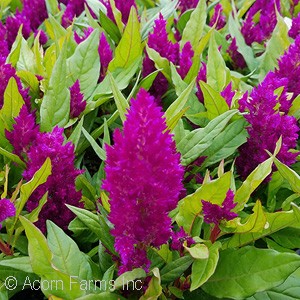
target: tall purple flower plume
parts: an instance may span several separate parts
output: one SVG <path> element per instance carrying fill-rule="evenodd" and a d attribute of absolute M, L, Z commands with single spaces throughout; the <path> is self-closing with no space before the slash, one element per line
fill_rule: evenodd
<path fill-rule="evenodd" d="M 223 10 L 223 8 L 221 4 L 219 3 L 215 6 L 214 11 L 214 13 L 211 19 L 209 24 L 211 27 L 216 24 L 216 29 L 219 30 L 223 28 L 226 24 L 226 17 L 222 14 Z"/>
<path fill-rule="evenodd" d="M 2 228 L 2 224 L 1 223 L 8 218 L 11 217 L 15 216 L 16 212 L 16 209 L 14 205 L 9 199 L 3 198 L 4 199 L 0 199 L 0 229 Z"/>
<path fill-rule="evenodd" d="M 79 16 L 84 10 L 84 8 L 85 0 L 69 0 L 67 4 L 66 9 L 62 17 L 62 25 L 65 27 L 67 27 L 72 24 L 74 17 Z"/>
<path fill-rule="evenodd" d="M 197 90 L 196 95 L 201 103 L 205 102 L 204 101 L 204 98 L 203 93 L 200 86 L 199 82 L 202 81 L 206 82 L 207 80 L 207 68 L 206 63 L 202 62 L 201 65 L 200 69 L 197 76 L 196 82 Z"/>
<path fill-rule="evenodd" d="M 116 130 L 114 134 L 114 146 L 106 146 L 107 156 L 105 171 L 107 176 L 102 187 L 110 194 L 111 211 L 109 217 L 114 226 L 112 233 L 115 238 L 115 248 L 120 255 L 122 261 L 119 274 L 137 267 L 141 267 L 147 270 L 150 264 L 146 254 L 146 246 L 158 247 L 167 242 L 171 235 L 171 220 L 167 214 L 176 207 L 180 191 L 182 190 L 183 169 L 180 164 L 180 156 L 176 151 L 176 147 L 171 135 L 166 129 L 166 125 L 161 109 L 150 95 L 144 90 L 140 90 L 135 101 L 131 99 L 131 106 L 124 124 L 123 132 Z"/>
<path fill-rule="evenodd" d="M 99 82 L 101 82 L 104 78 L 107 72 L 108 66 L 110 62 L 113 58 L 113 53 L 110 46 L 104 33 L 102 33 L 100 39 L 99 48 L 98 46 L 98 51 L 100 59 L 101 66 L 100 73 Z"/>
<path fill-rule="evenodd" d="M 79 116 L 84 110 L 86 106 L 86 102 L 83 95 L 80 91 L 80 85 L 79 80 L 76 80 L 74 84 L 70 87 L 70 118 L 74 118 L 79 117 Z"/>
<path fill-rule="evenodd" d="M 181 12 L 182 13 L 186 12 L 185 11 L 196 7 L 199 1 L 200 0 L 181 0 L 179 1 L 179 5 L 178 7 Z"/>
<path fill-rule="evenodd" d="M 236 42 L 236 38 L 234 37 L 231 42 L 226 52 L 227 52 L 231 59 L 232 67 L 235 69 L 243 69 L 247 66 L 243 56 L 242 55 L 238 50 L 238 48 Z"/>

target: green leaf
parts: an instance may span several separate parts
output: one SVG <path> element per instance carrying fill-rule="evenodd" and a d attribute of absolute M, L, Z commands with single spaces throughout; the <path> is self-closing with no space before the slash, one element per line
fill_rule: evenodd
<path fill-rule="evenodd" d="M 42 102 L 40 111 L 41 115 L 41 131 L 51 131 L 53 127 L 57 125 L 60 127 L 66 125 L 69 119 L 70 105 L 70 92 L 67 86 L 67 76 L 66 53 L 66 43 L 65 43 L 57 60 L 54 66 L 49 83 L 49 85 L 46 91 Z"/>
<path fill-rule="evenodd" d="M 227 172 L 219 178 L 205 183 L 192 194 L 189 195 L 180 201 L 179 206 L 179 211 L 176 217 L 176 221 L 179 226 L 183 226 L 184 230 L 189 234 L 192 230 L 193 225 L 194 227 L 194 222 L 197 217 L 201 213 L 202 209 L 202 205 L 201 200 L 209 201 L 211 203 L 220 205 L 224 201 L 227 192 L 230 187 L 232 178 L 232 172 Z"/>
<path fill-rule="evenodd" d="M 245 128 L 247 122 L 243 119 L 238 119 L 233 122 L 226 127 L 213 141 L 212 145 L 208 148 L 201 154 L 208 157 L 203 163 L 201 167 L 203 169 L 211 165 L 221 161 L 221 160 L 226 158 L 233 154 L 240 146 L 246 142 L 247 138 L 247 132 Z"/>
<path fill-rule="evenodd" d="M 26 164 L 19 158 L 20 157 L 0 147 L 0 154 L 1 154 L 9 159 L 13 162 L 17 163 L 18 165 L 24 169 L 26 168 Z"/>
<path fill-rule="evenodd" d="M 218 45 L 216 42 L 214 34 L 210 39 L 209 47 L 208 51 L 207 72 L 207 83 L 214 89 L 218 92 L 221 92 L 225 87 L 228 83 L 230 78 L 230 74 L 229 70 L 226 66 L 225 62 L 219 50 L 218 49 Z"/>
<path fill-rule="evenodd" d="M 5 135 L 5 129 L 10 130 L 12 129 L 13 121 L 14 123 L 14 118 L 18 116 L 21 108 L 24 104 L 24 101 L 21 95 L 20 95 L 16 81 L 14 77 L 11 77 L 6 87 L 4 94 L 4 100 L 3 105 L 0 111 L 0 146 L 6 148 L 7 142 Z"/>
<path fill-rule="evenodd" d="M 265 53 L 260 57 L 259 61 L 260 61 L 258 69 L 259 75 L 261 81 L 271 69 L 272 70 L 278 67 L 278 59 L 284 52 L 288 47 L 290 45 L 290 41 L 288 35 L 288 28 L 283 18 L 277 13 L 277 23 L 275 28 L 270 39 L 267 44 Z"/>
<path fill-rule="evenodd" d="M 220 252 L 220 257 L 218 265 L 215 272 L 203 286 L 202 285 L 203 290 L 213 296 L 221 298 L 228 297 L 234 299 L 242 299 L 250 296 L 257 292 L 269 289 L 282 284 L 296 269 L 300 267 L 300 259 L 299 255 L 288 253 L 280 253 L 276 251 L 267 249 L 256 249 L 258 248 L 248 246 L 240 249 L 229 249 Z"/>
<path fill-rule="evenodd" d="M 75 147 L 75 151 L 76 149 L 80 138 L 83 125 L 84 117 L 81 118 L 81 119 L 74 130 L 73 131 L 71 135 L 69 137 L 67 141 L 73 143 Z"/>
<path fill-rule="evenodd" d="M 117 294 L 106 292 L 102 292 L 104 293 L 96 294 L 92 294 L 82 297 L 75 299 L 78 300 L 102 300 L 100 299 L 107 300 L 123 300 L 127 299 Z"/>
<path fill-rule="evenodd" d="M 186 166 L 197 158 L 213 143 L 213 139 L 219 135 L 233 116 L 239 111 L 236 110 L 230 110 L 210 121 L 206 127 L 197 129 L 192 131 L 188 134 L 178 143 L 177 148 L 180 153 L 181 153 L 182 157 L 182 165 Z"/>
<path fill-rule="evenodd" d="M 78 45 L 74 53 L 67 61 L 67 68 L 69 75 L 69 85 L 73 84 L 78 78 L 80 85 L 80 90 L 84 95 L 86 99 L 91 95 L 95 88 L 97 84 L 99 76 L 100 70 L 100 61 L 98 52 L 98 48 L 100 36 L 100 33 L 98 29 L 94 29 L 88 38 Z"/>
<path fill-rule="evenodd" d="M 24 217 L 20 216 L 20 220 L 24 228 L 29 242 L 28 247 L 28 251 L 33 272 L 40 276 L 41 276 L 48 272 L 51 272 L 52 267 L 51 266 L 52 254 L 49 248 L 45 237 L 40 230 Z"/>
<path fill-rule="evenodd" d="M 159 270 L 158 268 L 154 268 L 152 271 L 153 275 L 148 285 L 148 287 L 145 293 L 139 300 L 156 300 L 161 295 L 162 291 L 160 275 Z"/>
<path fill-rule="evenodd" d="M 67 205 L 67 206 L 92 232 L 94 232 L 101 241 L 106 248 L 113 254 L 117 255 L 114 249 L 114 239 L 112 235 L 110 233 L 110 229 L 101 215 L 97 216 L 97 215 L 91 212 L 84 209 L 78 208 L 73 206 Z"/>
<path fill-rule="evenodd" d="M 285 228 L 275 233 L 270 236 L 276 242 L 283 247 L 290 249 L 293 249 L 300 248 L 300 229 L 298 228 Z"/>
<path fill-rule="evenodd" d="M 118 88 L 116 83 L 114 79 L 110 73 L 109 72 L 109 77 L 111 85 L 111 90 L 112 90 L 116 105 L 119 112 L 120 117 L 123 123 L 126 119 L 126 117 L 125 115 L 129 106 L 129 105 L 126 99 Z"/>
<path fill-rule="evenodd" d="M 118 68 L 126 68 L 142 56 L 142 49 L 140 29 L 140 25 L 135 8 L 132 7 L 130 13 L 128 21 L 122 37 L 115 51 L 115 57 L 110 63 L 108 67 L 108 71 L 112 72 Z"/>
<path fill-rule="evenodd" d="M 171 123 L 173 128 L 175 127 L 177 123 L 174 124 L 174 120 L 179 112 L 184 109 L 184 105 L 185 106 L 194 87 L 195 82 L 191 82 L 184 90 L 176 100 L 170 105 L 165 113 L 166 121 L 168 127 L 170 128 Z"/>
<path fill-rule="evenodd" d="M 185 43 L 189 41 L 191 44 L 193 49 L 195 50 L 202 36 L 205 23 L 206 23 L 206 16 L 207 18 L 206 9 L 206 1 L 204 0 L 199 0 L 198 4 L 194 10 L 191 14 L 189 21 L 188 21 L 182 34 L 182 37 L 180 43 L 180 48 L 182 49 Z"/>
<path fill-rule="evenodd" d="M 97 155 L 101 160 L 105 160 L 106 158 L 106 154 L 104 150 L 100 147 L 89 133 L 82 127 L 82 132 L 91 145 L 93 149 Z"/>
<path fill-rule="evenodd" d="M 180 277 L 187 268 L 192 264 L 193 260 L 192 256 L 187 255 L 182 257 L 181 257 L 169 263 L 167 263 L 165 267 L 161 269 L 161 281 L 164 283 L 168 283 L 173 281 Z"/>
<path fill-rule="evenodd" d="M 4 259 L 0 260 L 0 266 L 4 266 L 8 267 L 28 273 L 33 273 L 32 266 L 31 268 L 30 258 L 27 256 L 17 256 L 19 257 L 15 257 L 8 259 Z"/>
<path fill-rule="evenodd" d="M 289 183 L 292 189 L 295 193 L 300 194 L 300 176 L 295 171 L 291 169 L 287 166 L 282 163 L 276 158 L 275 157 L 274 162 L 278 170 L 282 177 L 286 179 Z"/>
<path fill-rule="evenodd" d="M 290 275 L 284 283 L 269 290 L 261 292 L 259 292 L 255 294 L 251 297 L 247 298 L 247 300 L 300 300 L 300 268 L 298 268 L 295 272 Z"/>
<path fill-rule="evenodd" d="M 226 103 L 225 99 L 221 96 L 219 92 L 218 92 L 214 89 L 208 84 L 202 81 L 200 81 L 200 86 L 203 93 L 204 99 L 204 103 L 205 107 L 207 110 L 207 116 L 209 120 L 211 120 L 225 112 L 229 110 L 228 104 Z"/>
<path fill-rule="evenodd" d="M 115 289 L 120 289 L 120 288 L 124 289 L 128 287 L 135 280 L 139 278 L 144 278 L 146 277 L 146 273 L 143 269 L 139 268 L 134 269 L 134 270 L 126 272 L 122 274 L 115 280 L 114 285 Z M 138 280 L 140 284 L 143 281 L 139 280 Z"/>
<path fill-rule="evenodd" d="M 55 14 L 59 13 L 59 6 L 57 0 L 45 0 L 48 13 L 52 15 L 57 15 Z"/>
<path fill-rule="evenodd" d="M 264 228 L 261 232 L 254 232 L 239 234 L 235 234 L 228 239 L 224 241 L 223 245 L 223 249 L 243 246 L 255 241 L 263 237 L 267 236 L 284 228 L 291 226 L 300 225 L 300 221 L 297 215 L 300 211 L 297 206 L 293 205 L 293 210 L 289 211 L 283 211 L 272 213 L 265 213 L 266 218 L 267 222 Z"/>
<path fill-rule="evenodd" d="M 118 44 L 121 38 L 121 34 L 118 28 L 115 23 L 108 18 L 105 13 L 100 10 L 99 13 L 99 19 L 101 26 L 109 35 L 113 41 L 117 44 Z M 97 1 L 97 3 L 101 4 L 102 3 Z"/>
<path fill-rule="evenodd" d="M 237 191 L 234 198 L 234 202 L 238 203 L 234 210 L 237 211 L 243 209 L 253 191 L 257 188 L 272 171 L 272 167 L 274 159 L 274 157 L 271 157 L 265 161 L 257 166 L 250 174 L 243 183 L 242 185 Z"/>
<path fill-rule="evenodd" d="M 261 232 L 267 224 L 267 220 L 261 203 L 258 199 L 253 208 L 253 214 L 249 215 L 250 216 L 246 218 L 246 220 L 242 225 L 240 222 L 240 218 L 236 218 L 233 220 L 226 222 L 226 227 L 229 227 L 234 229 L 233 231 L 236 233 L 257 232 Z"/>
<path fill-rule="evenodd" d="M 47 232 L 48 234 L 47 239 L 49 247 L 53 255 L 52 261 L 55 266 L 61 271 L 73 277 L 78 277 L 79 279 L 86 280 L 92 279 L 92 271 L 89 263 L 87 259 L 85 254 L 80 251 L 76 243 L 61 229 L 51 221 L 47 220 Z"/>
<path fill-rule="evenodd" d="M 196 244 L 190 248 L 184 245 L 183 245 L 184 247 L 194 259 L 207 259 L 209 255 L 209 251 L 206 245 L 204 244 Z"/>
<path fill-rule="evenodd" d="M 197 259 L 193 262 L 191 276 L 191 284 L 190 291 L 193 291 L 200 287 L 203 284 L 212 276 L 216 269 L 219 258 L 219 250 L 221 246 L 221 242 L 216 242 L 210 246 L 209 249 L 209 255 L 207 259 Z"/>

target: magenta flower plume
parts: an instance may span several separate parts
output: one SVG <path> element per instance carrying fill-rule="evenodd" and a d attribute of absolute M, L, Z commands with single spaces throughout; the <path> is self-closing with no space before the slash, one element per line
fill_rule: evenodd
<path fill-rule="evenodd" d="M 36 224 L 43 232 L 46 232 L 46 220 L 49 219 L 65 230 L 67 230 L 68 223 L 74 218 L 74 214 L 67 208 L 65 204 L 69 204 L 79 207 L 83 207 L 81 201 L 81 192 L 75 190 L 75 179 L 83 171 L 75 169 L 74 164 L 75 155 L 74 154 L 74 145 L 69 142 L 64 145 L 63 128 L 55 127 L 51 133 L 38 133 L 35 144 L 31 146 L 28 152 L 28 158 L 27 167 L 23 174 L 25 180 L 31 180 L 34 174 L 42 165 L 48 156 L 51 160 L 52 166 L 52 173 L 48 178 L 46 182 L 38 187 L 30 197 L 27 203 L 27 210 L 30 212 L 37 207 L 42 196 L 48 191 L 48 199 L 46 203 L 43 207 L 39 215 L 39 219 Z"/>
<path fill-rule="evenodd" d="M 105 171 L 107 176 L 102 187 L 109 192 L 111 208 L 109 219 L 114 225 L 112 233 L 115 238 L 115 248 L 120 255 L 122 265 L 119 274 L 134 268 L 141 267 L 147 270 L 150 264 L 146 254 L 146 246 L 158 247 L 167 242 L 171 235 L 171 220 L 168 213 L 176 207 L 180 191 L 183 189 L 182 181 L 184 172 L 180 162 L 180 156 L 176 151 L 176 147 L 171 135 L 166 129 L 166 125 L 161 109 L 150 95 L 144 90 L 139 91 L 136 100 L 132 99 L 131 106 L 124 124 L 123 134 L 117 129 L 114 134 L 114 146 L 107 146 L 107 157 Z"/>
<path fill-rule="evenodd" d="M 70 87 L 70 118 L 74 118 L 79 117 L 79 116 L 84 110 L 86 106 L 86 102 L 83 95 L 80 91 L 80 85 L 79 80 L 76 80 L 74 84 Z"/>
<path fill-rule="evenodd" d="M 186 42 L 181 51 L 179 61 L 179 67 L 178 72 L 182 79 L 186 78 L 185 77 L 188 73 L 192 65 L 192 59 L 194 55 L 194 51 L 193 50 L 190 42 Z"/>
<path fill-rule="evenodd" d="M 110 62 L 113 58 L 113 53 L 110 46 L 104 33 L 102 33 L 100 39 L 99 48 L 98 46 L 98 51 L 100 59 L 101 66 L 100 73 L 99 82 L 101 82 L 104 78 L 107 72 L 108 66 Z"/>
<path fill-rule="evenodd" d="M 2 228 L 2 224 L 1 223 L 6 219 L 10 217 L 11 217 L 15 216 L 16 212 L 16 209 L 14 205 L 9 199 L 3 198 L 4 199 L 0 199 L 0 229 Z"/>
<path fill-rule="evenodd" d="M 249 136 L 246 143 L 239 148 L 240 155 L 236 161 L 238 173 L 245 178 L 261 163 L 269 157 L 267 150 L 273 154 L 278 140 L 282 135 L 282 146 L 277 156 L 279 160 L 288 165 L 294 164 L 299 153 L 293 153 L 288 150 L 296 148 L 299 129 L 297 125 L 297 119 L 286 114 L 290 105 L 290 101 L 288 101 L 287 91 L 286 87 L 288 82 L 286 78 L 279 79 L 273 72 L 269 72 L 264 80 L 258 87 L 253 89 L 249 98 L 245 96 L 239 102 L 241 111 L 249 111 L 249 114 L 244 116 L 250 125 L 247 129 Z M 280 87 L 284 87 L 284 89 L 279 97 L 273 92 Z"/>
<path fill-rule="evenodd" d="M 293 93 L 292 99 L 296 98 L 300 93 L 300 82 L 297 77 L 300 76 L 300 36 L 295 39 L 294 43 L 290 45 L 290 46 L 284 55 L 279 59 L 278 64 L 279 65 L 278 70 L 275 71 L 277 77 L 281 78 L 285 78 L 289 81 L 286 86 L 288 92 Z M 286 108 L 289 109 L 289 107 Z"/>
<path fill-rule="evenodd" d="M 117 9 L 121 12 L 122 16 L 122 21 L 125 25 L 127 23 L 130 13 L 131 7 L 133 7 L 136 9 L 137 9 L 136 5 L 135 0 L 125 0 L 127 1 L 119 0 L 115 0 L 115 5 Z M 100 0 L 105 6 L 107 10 L 107 15 L 114 23 L 115 21 L 115 19 L 112 10 L 109 0 Z"/>
<path fill-rule="evenodd" d="M 242 55 L 238 50 L 238 48 L 236 42 L 236 38 L 234 37 L 231 42 L 226 52 L 227 52 L 231 59 L 231 63 L 233 68 L 236 70 L 240 69 L 241 70 L 245 68 L 247 66 L 243 56 Z"/>
<path fill-rule="evenodd" d="M 20 157 L 26 158 L 26 156 L 30 148 L 36 141 L 39 131 L 39 127 L 40 126 L 36 125 L 34 113 L 29 113 L 26 105 L 23 105 L 18 116 L 15 119 L 15 123 L 11 132 L 7 131 L 5 133 L 8 140 L 14 148 L 14 153 Z"/>
<path fill-rule="evenodd" d="M 187 10 L 194 8 L 196 8 L 197 4 L 198 4 L 199 0 L 181 0 L 179 1 L 179 5 L 178 7 L 181 12 L 181 14 L 185 12 Z"/>
<path fill-rule="evenodd" d="M 292 19 L 292 25 L 288 33 L 289 36 L 295 39 L 300 33 L 300 12 L 296 17 Z"/>
<path fill-rule="evenodd" d="M 226 220 L 228 221 L 233 219 L 239 216 L 235 213 L 230 210 L 233 210 L 237 204 L 233 202 L 234 196 L 234 194 L 232 190 L 228 190 L 226 197 L 222 204 L 222 206 L 217 205 L 204 200 L 201 200 L 204 219 L 205 222 L 209 224 L 214 224 L 218 226 L 222 220 Z"/>
<path fill-rule="evenodd" d="M 181 227 L 179 231 L 175 232 L 172 232 L 171 239 L 171 249 L 173 250 L 182 251 L 184 247 L 183 248 L 183 243 L 186 242 L 188 248 L 189 247 L 196 242 L 191 237 L 185 233 L 184 229 Z"/>
<path fill-rule="evenodd" d="M 219 3 L 215 6 L 214 11 L 214 13 L 211 19 L 209 24 L 211 27 L 215 25 L 216 23 L 216 29 L 219 30 L 223 28 L 226 24 L 226 17 L 222 14 L 223 10 L 223 8 L 221 4 Z"/>
<path fill-rule="evenodd" d="M 62 17 L 62 25 L 65 27 L 67 27 L 72 24 L 74 17 L 79 16 L 84 10 L 84 8 L 85 0 L 69 0 L 67 4 L 66 9 Z"/>
<path fill-rule="evenodd" d="M 246 42 L 249 46 L 254 42 L 260 43 L 269 38 L 271 35 L 277 23 L 277 20 L 275 7 L 280 11 L 280 0 L 259 0 L 254 2 L 254 3 L 250 9 L 247 14 L 244 22 L 242 26 L 241 31 L 244 36 Z M 258 23 L 255 22 L 255 17 L 259 12 L 260 14 Z"/>
<path fill-rule="evenodd" d="M 77 44 L 79 44 L 88 38 L 91 33 L 92 33 L 94 29 L 91 27 L 87 27 L 89 28 L 84 29 L 83 34 L 83 36 L 79 36 L 77 32 L 74 32 L 74 40 L 75 40 Z"/>
<path fill-rule="evenodd" d="M 207 68 L 206 63 L 202 62 L 201 65 L 201 67 L 198 73 L 196 81 L 197 90 L 196 95 L 201 103 L 205 102 L 204 101 L 204 98 L 203 93 L 200 86 L 199 82 L 202 81 L 206 82 L 207 80 Z"/>
<path fill-rule="evenodd" d="M 6 29 L 4 25 L 3 25 L 0 20 L 0 60 L 3 61 L 1 60 L 5 61 L 9 53 L 8 45 L 6 39 Z"/>
<path fill-rule="evenodd" d="M 166 58 L 175 65 L 179 64 L 178 63 L 179 57 L 179 44 L 177 43 L 173 44 L 168 38 L 168 35 L 166 29 L 166 20 L 164 20 L 162 15 L 160 15 L 159 19 L 155 20 L 155 23 L 153 33 L 149 34 L 148 42 L 148 46 L 158 52 L 162 57 Z M 159 73 L 154 81 L 152 86 L 149 92 L 156 97 L 157 102 L 160 102 L 161 97 L 164 95 L 168 88 L 168 82 L 162 73 Z M 154 62 L 146 55 L 143 61 L 143 76 L 145 77 L 151 73 L 155 70 Z"/>
<path fill-rule="evenodd" d="M 221 93 L 220 93 L 221 95 L 225 100 L 229 107 L 230 109 L 232 102 L 233 98 L 235 94 L 235 93 L 232 89 L 232 83 L 231 81 Z"/>

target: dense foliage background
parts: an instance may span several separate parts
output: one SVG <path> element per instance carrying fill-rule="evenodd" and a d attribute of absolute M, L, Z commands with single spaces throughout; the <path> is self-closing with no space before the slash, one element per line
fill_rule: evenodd
<path fill-rule="evenodd" d="M 108 299 L 300 299 L 300 182 L 299 143 L 298 138 L 300 111 L 300 5 L 297 0 L 241 0 L 235 1 L 135 0 L 0 0 L 0 172 L 0 299 Z"/>

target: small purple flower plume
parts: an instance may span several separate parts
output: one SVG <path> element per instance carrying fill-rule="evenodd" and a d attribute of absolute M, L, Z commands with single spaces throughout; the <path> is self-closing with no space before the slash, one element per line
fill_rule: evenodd
<path fill-rule="evenodd" d="M 113 53 L 110 46 L 104 33 L 102 33 L 100 39 L 99 48 L 98 46 L 98 51 L 100 59 L 101 66 L 100 73 L 99 82 L 101 82 L 104 78 L 107 72 L 108 66 L 110 62 L 113 58 Z"/>
<path fill-rule="evenodd" d="M 114 146 L 106 146 L 107 156 L 105 171 L 107 176 L 102 187 L 109 192 L 111 208 L 109 219 L 115 226 L 111 233 L 115 238 L 115 248 L 120 255 L 122 264 L 119 270 L 120 274 L 138 267 L 148 270 L 150 263 L 146 254 L 146 247 L 151 246 L 158 247 L 167 242 L 171 235 L 171 220 L 168 213 L 176 207 L 180 191 L 184 188 L 182 182 L 184 172 L 180 162 L 180 156 L 176 151 L 175 144 L 170 133 L 168 132 L 161 108 L 157 105 L 153 97 L 142 89 L 137 95 L 136 100 L 132 99 L 124 126 L 123 132 L 116 130 L 114 134 Z"/>
<path fill-rule="evenodd" d="M 238 50 L 238 48 L 236 42 L 236 38 L 234 37 L 231 42 L 226 52 L 227 52 L 231 59 L 231 62 L 233 69 L 238 70 L 243 70 L 247 66 L 243 56 L 242 55 Z"/>
<path fill-rule="evenodd" d="M 13 126 L 13 130 L 10 132 L 6 130 L 6 137 L 13 147 L 14 149 L 14 153 L 20 157 L 25 159 L 27 158 L 27 154 L 30 148 L 36 141 L 39 131 L 39 127 L 40 126 L 36 125 L 34 113 L 29 113 L 26 105 L 23 105 L 18 116 L 15 119 L 15 123 Z"/>
<path fill-rule="evenodd" d="M 189 247 L 196 242 L 191 237 L 185 233 L 184 229 L 181 227 L 179 231 L 175 232 L 172 232 L 171 239 L 171 249 L 173 250 L 182 251 L 183 249 L 183 243 L 186 242 L 188 248 Z"/>
<path fill-rule="evenodd" d="M 11 217 L 15 216 L 16 212 L 16 209 L 14 205 L 9 199 L 3 198 L 4 199 L 0 199 L 0 229 L 2 228 L 2 224 L 1 223 L 8 218 Z"/>
<path fill-rule="evenodd" d="M 269 156 L 265 149 L 272 153 L 274 152 L 278 140 L 282 135 L 282 146 L 277 156 L 280 161 L 287 165 L 293 164 L 296 160 L 298 153 L 293 153 L 288 150 L 295 148 L 297 143 L 299 129 L 297 125 L 297 119 L 286 114 L 291 104 L 287 95 L 287 88 L 288 80 L 285 78 L 279 78 L 274 72 L 269 72 L 263 82 L 257 87 L 252 90 L 249 99 L 246 94 L 239 102 L 241 111 L 249 110 L 249 114 L 244 116 L 250 125 L 247 129 L 249 136 L 246 143 L 242 145 L 239 149 L 240 156 L 237 158 L 236 163 L 238 172 L 244 179 L 261 163 L 266 160 Z M 284 87 L 280 97 L 273 92 L 280 87 Z"/>
<path fill-rule="evenodd" d="M 235 94 L 235 93 L 232 89 L 232 83 L 231 81 L 221 93 L 220 93 L 221 95 L 225 100 L 229 108 L 231 107 L 232 101 Z"/>
<path fill-rule="evenodd" d="M 43 232 L 46 232 L 46 219 L 51 220 L 64 230 L 67 230 L 68 223 L 74 218 L 74 214 L 64 205 L 68 204 L 83 208 L 81 201 L 81 192 L 76 191 L 75 186 L 75 178 L 83 172 L 74 168 L 74 145 L 69 142 L 64 145 L 63 128 L 55 127 L 51 133 L 38 133 L 35 144 L 31 146 L 28 152 L 28 158 L 27 167 L 23 174 L 25 180 L 31 180 L 36 171 L 40 168 L 48 156 L 51 160 L 52 166 L 52 173 L 44 184 L 40 185 L 33 193 L 30 197 L 27 203 L 27 210 L 30 212 L 38 206 L 40 200 L 45 193 L 48 192 L 48 199 L 46 203 L 43 207 L 39 215 L 39 219 L 36 224 Z"/>
<path fill-rule="evenodd" d="M 219 30 L 223 28 L 226 24 L 226 17 L 222 14 L 223 10 L 223 8 L 221 4 L 219 3 L 215 6 L 214 11 L 214 13 L 211 19 L 209 24 L 211 27 L 215 25 L 216 23 L 216 29 Z"/>
<path fill-rule="evenodd" d="M 226 197 L 223 202 L 221 206 L 209 202 L 204 200 L 201 200 L 204 219 L 205 222 L 209 224 L 214 224 L 218 226 L 222 220 L 226 220 L 228 221 L 233 219 L 239 216 L 235 213 L 230 210 L 233 210 L 237 204 L 233 202 L 234 196 L 234 194 L 232 190 L 228 190 Z"/>
<path fill-rule="evenodd" d="M 276 11 L 275 6 L 279 12 L 280 10 L 280 0 L 259 0 L 254 2 L 254 3 L 250 9 L 247 14 L 244 22 L 242 26 L 241 31 L 244 36 L 246 42 L 249 46 L 254 42 L 262 43 L 262 42 L 270 37 L 277 23 Z M 255 17 L 259 12 L 260 14 L 258 23 L 255 22 Z"/>
<path fill-rule="evenodd" d="M 183 80 L 188 73 L 192 65 L 192 59 L 194 55 L 194 51 L 193 50 L 190 42 L 189 41 L 185 43 L 180 54 L 179 61 L 179 67 L 178 72 Z"/>
<path fill-rule="evenodd" d="M 74 84 L 70 87 L 70 118 L 74 118 L 79 117 L 79 116 L 84 110 L 86 106 L 86 102 L 83 95 L 80 91 L 80 85 L 79 80 L 76 80 Z"/>
<path fill-rule="evenodd" d="M 182 14 L 187 10 L 191 9 L 196 8 L 197 4 L 198 4 L 199 0 L 180 0 L 179 3 L 178 9 L 181 11 L 181 15 Z"/>
<path fill-rule="evenodd" d="M 62 25 L 65 27 L 67 27 L 71 25 L 73 21 L 74 17 L 79 16 L 84 10 L 84 8 L 85 0 L 69 0 L 67 4 L 66 9 L 62 17 Z"/>
<path fill-rule="evenodd" d="M 207 82 L 207 68 L 206 63 L 202 62 L 201 65 L 201 67 L 198 73 L 196 81 L 197 90 L 196 95 L 201 103 L 205 102 L 204 101 L 204 98 L 203 93 L 200 86 L 199 82 L 202 81 Z"/>

